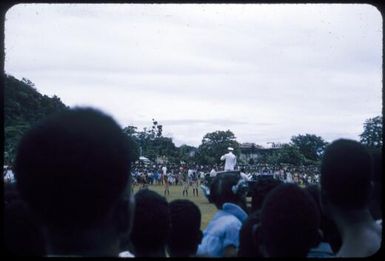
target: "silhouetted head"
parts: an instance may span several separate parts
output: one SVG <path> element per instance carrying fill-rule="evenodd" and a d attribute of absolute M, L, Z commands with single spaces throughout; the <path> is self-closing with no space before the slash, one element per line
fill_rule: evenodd
<path fill-rule="evenodd" d="M 283 182 L 272 177 L 266 176 L 261 176 L 255 181 L 250 183 L 251 185 L 250 193 L 252 198 L 251 205 L 251 212 L 253 212 L 261 209 L 263 202 L 268 193 L 277 186 Z"/>
<path fill-rule="evenodd" d="M 170 235 L 168 241 L 168 247 L 169 253 L 171 257 L 185 257 L 192 256 L 196 254 L 197 248 L 200 243 L 202 239 L 202 231 L 200 230 L 201 220 L 201 212 L 196 204 L 189 200 L 178 199 L 173 201 L 169 203 L 170 210 L 171 224 L 171 228 Z"/>
<path fill-rule="evenodd" d="M 45 225 L 66 230 L 86 229 L 96 227 L 103 223 L 122 197 L 129 195 L 130 189 L 125 190 L 129 184 L 131 159 L 127 137 L 123 133 L 119 125 L 109 116 L 97 110 L 89 108 L 75 108 L 50 116 L 29 130 L 22 139 L 18 148 L 15 165 L 15 174 L 18 188 L 21 195 L 28 203 Z"/>
<path fill-rule="evenodd" d="M 136 257 L 151 256 L 156 256 L 161 257 L 165 255 L 166 244 L 171 224 L 170 219 L 169 205 L 167 201 L 164 197 L 153 191 L 146 189 L 140 189 L 135 195 L 135 210 L 133 227 L 131 233 L 131 242 L 134 248 L 134 254 Z"/>
<path fill-rule="evenodd" d="M 248 189 L 247 182 L 242 180 L 238 172 L 225 172 L 215 176 L 210 186 L 210 197 L 211 201 L 215 204 L 218 209 L 221 209 L 224 203 L 233 203 L 238 205 L 242 207 L 246 212 L 246 196 Z"/>
<path fill-rule="evenodd" d="M 259 235 L 260 215 L 260 211 L 255 211 L 250 214 L 242 225 L 241 229 L 239 233 L 239 244 L 238 257 L 264 257 L 260 252 L 259 247 Z"/>
<path fill-rule="evenodd" d="M 260 231 L 261 241 L 264 247 L 265 255 L 272 257 L 305 257 L 310 249 L 315 246 L 319 241 L 319 235 L 320 215 L 316 203 L 309 193 L 294 184 L 281 184 L 271 191 L 267 196 L 263 204 L 261 212 L 261 224 Z"/>
<path fill-rule="evenodd" d="M 364 146 L 358 142 L 352 140 L 340 139 L 333 142 L 327 147 L 323 156 L 321 167 L 321 193 L 327 200 L 335 206 L 341 209 L 348 210 L 361 209 L 366 207 L 370 196 L 371 188 L 371 175 L 372 171 L 370 154 Z"/>

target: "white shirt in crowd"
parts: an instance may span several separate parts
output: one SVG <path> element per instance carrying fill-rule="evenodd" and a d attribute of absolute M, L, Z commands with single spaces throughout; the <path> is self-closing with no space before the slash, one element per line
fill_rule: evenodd
<path fill-rule="evenodd" d="M 242 172 L 240 172 L 240 175 L 242 179 L 246 181 L 250 181 L 251 180 L 251 176 L 249 176 L 246 174 Z"/>
<path fill-rule="evenodd" d="M 216 176 L 216 172 L 214 168 L 210 171 L 210 177 L 215 177 Z"/>
<path fill-rule="evenodd" d="M 133 258 L 135 257 L 131 252 L 127 250 L 128 251 L 124 251 L 119 253 L 119 257 L 128 258 Z"/>
<path fill-rule="evenodd" d="M 4 181 L 7 182 L 11 183 L 15 182 L 14 174 L 13 174 L 12 170 L 8 169 L 7 171 L 6 169 L 6 174 L 4 176 Z"/>
<path fill-rule="evenodd" d="M 286 181 L 288 183 L 293 183 L 293 181 L 292 174 L 289 172 L 287 172 Z"/>
<path fill-rule="evenodd" d="M 235 166 L 237 162 L 236 157 L 231 151 L 226 154 L 225 154 L 220 158 L 222 161 L 225 160 L 225 165 L 224 170 L 227 171 L 234 171 Z"/>
<path fill-rule="evenodd" d="M 167 171 L 167 167 L 165 166 L 163 166 L 162 169 L 163 175 L 166 175 Z"/>
<path fill-rule="evenodd" d="M 190 180 L 193 176 L 194 172 L 192 169 L 188 169 L 188 177 Z"/>

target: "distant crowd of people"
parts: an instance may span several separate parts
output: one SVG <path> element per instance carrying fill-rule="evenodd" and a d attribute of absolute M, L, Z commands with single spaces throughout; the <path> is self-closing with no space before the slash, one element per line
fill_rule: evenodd
<path fill-rule="evenodd" d="M 13 170 L 15 182 L 6 182 L 4 189 L 4 242 L 7 255 L 60 257 L 216 257 L 369 257 L 379 252 L 382 240 L 382 151 L 370 152 L 361 143 L 348 139 L 339 139 L 326 146 L 319 171 L 316 167 L 300 167 L 259 165 L 234 167 L 228 166 L 225 172 L 216 166 L 171 166 L 159 165 L 142 167 L 133 165 L 130 143 L 120 127 L 113 118 L 98 110 L 90 108 L 74 108 L 48 117 L 30 129 L 22 138 L 18 147 Z M 197 180 L 203 178 L 210 177 L 209 200 L 218 208 L 205 229 L 200 230 L 202 214 L 196 204 L 186 198 L 168 201 L 168 185 L 180 184 L 184 187 L 195 176 Z M 165 186 L 163 196 L 145 187 L 149 181 Z M 132 190 L 133 184 L 144 178 L 143 187 L 134 194 Z M 246 203 L 247 194 L 251 194 L 251 206 Z"/>
<path fill-rule="evenodd" d="M 207 176 L 214 177 L 217 172 L 223 171 L 223 167 L 217 164 L 211 165 L 167 164 L 146 164 L 135 162 L 132 172 L 132 175 L 135 185 L 144 183 L 148 185 L 164 185 L 165 180 L 170 185 L 182 185 L 183 175 L 187 174 L 187 178 L 190 180 L 198 179 L 201 184 Z M 278 164 L 276 165 L 259 163 L 255 164 L 241 164 L 235 168 L 237 170 L 244 174 L 248 180 L 256 180 L 259 176 L 266 175 L 270 175 L 274 178 L 287 183 L 295 183 L 299 185 L 317 184 L 319 183 L 320 171 L 319 167 L 314 165 L 306 166 L 295 166 L 288 164 Z"/>

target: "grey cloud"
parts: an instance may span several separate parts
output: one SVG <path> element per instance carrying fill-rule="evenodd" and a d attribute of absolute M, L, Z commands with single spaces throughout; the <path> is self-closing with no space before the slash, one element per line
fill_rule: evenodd
<path fill-rule="evenodd" d="M 247 122 L 243 121 L 239 121 L 227 119 L 185 119 L 181 120 L 164 120 L 161 122 L 165 125 L 173 126 L 176 125 L 204 124 L 221 125 L 241 125 L 250 124 Z M 260 125 L 270 126 L 274 124 L 270 123 L 265 123 L 261 122 L 263 123 L 257 123 Z"/>
<path fill-rule="evenodd" d="M 205 133 L 227 125 L 236 130 L 236 136 L 243 141 L 278 141 L 290 139 L 289 135 L 309 131 L 333 137 L 340 135 L 357 135 L 365 118 L 374 116 L 381 112 L 382 94 L 381 68 L 382 62 L 382 15 L 367 5 L 203 5 L 102 5 L 63 6 L 55 5 L 22 5 L 7 14 L 5 25 L 5 72 L 30 79 L 43 94 L 61 94 L 63 101 L 74 103 L 91 103 L 108 109 L 121 120 L 123 126 L 133 119 L 150 117 L 143 125 L 150 125 L 151 115 L 158 116 L 160 123 L 175 128 L 172 132 L 175 139 L 199 142 Z M 183 111 L 185 115 L 173 116 L 176 112 L 170 103 L 184 106 L 213 104 L 206 119 L 196 113 L 200 108 Z M 185 135 L 185 126 L 193 127 L 195 136 Z M 215 110 L 223 110 L 230 116 L 221 118 Z M 128 112 L 132 118 L 126 119 Z"/>

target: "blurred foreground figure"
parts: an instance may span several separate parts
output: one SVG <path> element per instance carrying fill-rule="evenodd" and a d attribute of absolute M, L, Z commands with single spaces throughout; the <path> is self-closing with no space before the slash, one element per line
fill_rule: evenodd
<path fill-rule="evenodd" d="M 43 237 L 39 226 L 24 201 L 19 196 L 15 183 L 4 183 L 4 212 L 3 216 L 4 220 L 4 228 L 3 232 L 4 238 L 4 246 L 5 248 L 3 254 L 11 256 L 30 256 L 32 257 L 45 255 L 45 246 Z"/>
<path fill-rule="evenodd" d="M 169 204 L 166 199 L 166 198 L 151 190 L 147 189 L 141 189 L 134 195 L 135 199 L 135 207 L 133 227 L 130 238 L 131 238 L 131 250 L 135 257 L 166 257 L 167 238 L 168 238 L 171 226 Z"/>
<path fill-rule="evenodd" d="M 241 228 L 240 233 L 240 244 L 238 253 L 238 257 L 263 257 L 263 256 L 260 250 L 259 234 L 260 220 L 260 214 L 263 202 L 270 191 L 282 183 L 283 182 L 267 175 L 263 176 L 261 175 L 254 181 L 249 183 L 249 192 L 252 198 L 251 202 L 251 206 L 250 213 Z"/>
<path fill-rule="evenodd" d="M 241 227 L 247 217 L 246 196 L 248 189 L 247 183 L 242 179 L 238 173 L 230 172 L 225 172 L 215 177 L 210 187 L 210 196 L 211 200 L 216 206 L 218 210 L 210 221 L 203 233 L 203 238 L 201 243 L 198 247 L 197 256 L 210 257 L 236 257 L 238 253 L 239 243 L 239 235 Z"/>
<path fill-rule="evenodd" d="M 119 250 L 120 238 L 130 232 L 132 213 L 130 195 L 130 165 L 131 161 L 129 143 L 118 124 L 110 117 L 99 111 L 89 108 L 75 108 L 49 117 L 32 128 L 22 139 L 18 148 L 15 164 L 15 177 L 20 194 L 30 207 L 32 212 L 37 218 L 43 229 L 46 252 L 48 256 L 118 256 Z"/>
<path fill-rule="evenodd" d="M 271 191 L 263 202 L 260 218 L 260 230 L 259 235 L 260 250 L 264 257 L 306 257 L 310 249 L 318 245 L 320 237 L 319 231 L 320 221 L 320 214 L 315 201 L 311 195 L 297 185 L 288 183 L 279 185 Z"/>
<path fill-rule="evenodd" d="M 326 213 L 335 223 L 339 231 L 342 238 L 342 245 L 337 254 L 337 257 L 367 257 L 373 255 L 380 249 L 382 237 L 381 232 L 381 227 L 374 220 L 369 210 L 369 201 L 373 184 L 371 179 L 372 169 L 372 161 L 369 153 L 363 145 L 353 140 L 340 139 L 333 142 L 326 148 L 321 167 L 321 194 L 322 206 Z"/>
<path fill-rule="evenodd" d="M 192 257 L 196 255 L 197 249 L 202 239 L 202 231 L 200 230 L 201 220 L 201 214 L 200 210 L 196 204 L 189 200 L 184 200 L 179 199 L 172 201 L 169 205 L 170 209 L 171 227 L 170 234 L 168 240 L 168 252 L 171 257 Z"/>

